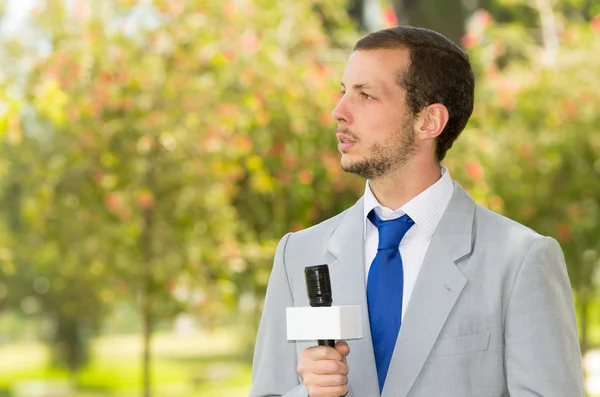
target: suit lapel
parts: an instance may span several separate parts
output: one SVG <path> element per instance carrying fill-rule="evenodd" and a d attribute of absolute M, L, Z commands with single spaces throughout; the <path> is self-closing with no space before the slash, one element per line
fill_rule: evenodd
<path fill-rule="evenodd" d="M 472 242 L 472 230 L 475 206 L 474 202 L 456 182 L 453 195 L 447 208 L 432 238 L 420 271 L 403 320 L 384 387 L 382 397 L 405 397 L 409 392 L 424 364 L 445 322 L 467 281 L 465 277 L 455 265 L 455 261 L 471 252 Z"/>
<path fill-rule="evenodd" d="M 351 351 L 347 358 L 349 369 L 349 396 L 360 397 L 379 397 L 379 392 L 377 381 L 377 377 L 368 317 L 366 297 L 364 255 L 364 240 L 363 199 L 361 198 L 354 206 L 349 209 L 340 222 L 330 239 L 327 246 L 330 256 L 330 275 L 332 287 L 334 305 L 358 305 L 362 307 L 363 339 L 348 341 Z"/>

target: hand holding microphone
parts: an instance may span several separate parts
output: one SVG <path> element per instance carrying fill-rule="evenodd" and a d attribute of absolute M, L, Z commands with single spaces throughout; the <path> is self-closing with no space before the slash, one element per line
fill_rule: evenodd
<path fill-rule="evenodd" d="M 310 397 L 332 397 L 343 396 L 348 393 L 348 367 L 346 363 L 346 358 L 350 350 L 348 344 L 343 341 L 336 342 L 331 339 L 318 339 L 318 346 L 305 349 L 302 353 L 297 369 L 302 379 Z M 305 267 L 305 277 L 310 307 L 330 307 L 332 303 L 332 294 L 328 266 L 324 265 Z"/>
<path fill-rule="evenodd" d="M 347 343 L 343 341 L 338 341 L 334 347 L 326 346 L 316 346 L 308 348 L 303 351 L 298 365 L 297 370 L 301 377 L 308 392 L 309 397 L 332 397 L 345 396 L 348 392 L 348 381 L 347 377 L 348 371 L 348 367 L 346 363 L 346 357 L 349 353 L 350 349 Z"/>

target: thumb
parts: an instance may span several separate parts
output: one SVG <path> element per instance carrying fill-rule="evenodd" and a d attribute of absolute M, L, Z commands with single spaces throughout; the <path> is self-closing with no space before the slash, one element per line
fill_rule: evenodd
<path fill-rule="evenodd" d="M 348 355 L 350 351 L 349 345 L 344 341 L 339 341 L 335 343 L 335 348 L 344 358 Z"/>

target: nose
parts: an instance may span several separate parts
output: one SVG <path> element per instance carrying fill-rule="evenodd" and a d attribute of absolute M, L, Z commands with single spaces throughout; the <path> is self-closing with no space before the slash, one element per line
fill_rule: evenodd
<path fill-rule="evenodd" d="M 345 96 L 342 96 L 336 107 L 333 109 L 332 114 L 333 119 L 340 124 L 347 124 L 351 123 L 351 116 L 347 105 L 347 100 L 345 100 Z"/>

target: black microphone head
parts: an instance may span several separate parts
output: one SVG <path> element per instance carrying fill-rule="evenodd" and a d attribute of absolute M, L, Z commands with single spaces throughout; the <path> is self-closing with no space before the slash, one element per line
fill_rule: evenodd
<path fill-rule="evenodd" d="M 308 297 L 310 306 L 313 307 L 332 306 L 332 295 L 330 279 L 328 265 L 324 264 L 322 265 L 310 266 L 305 268 L 305 277 Z"/>

